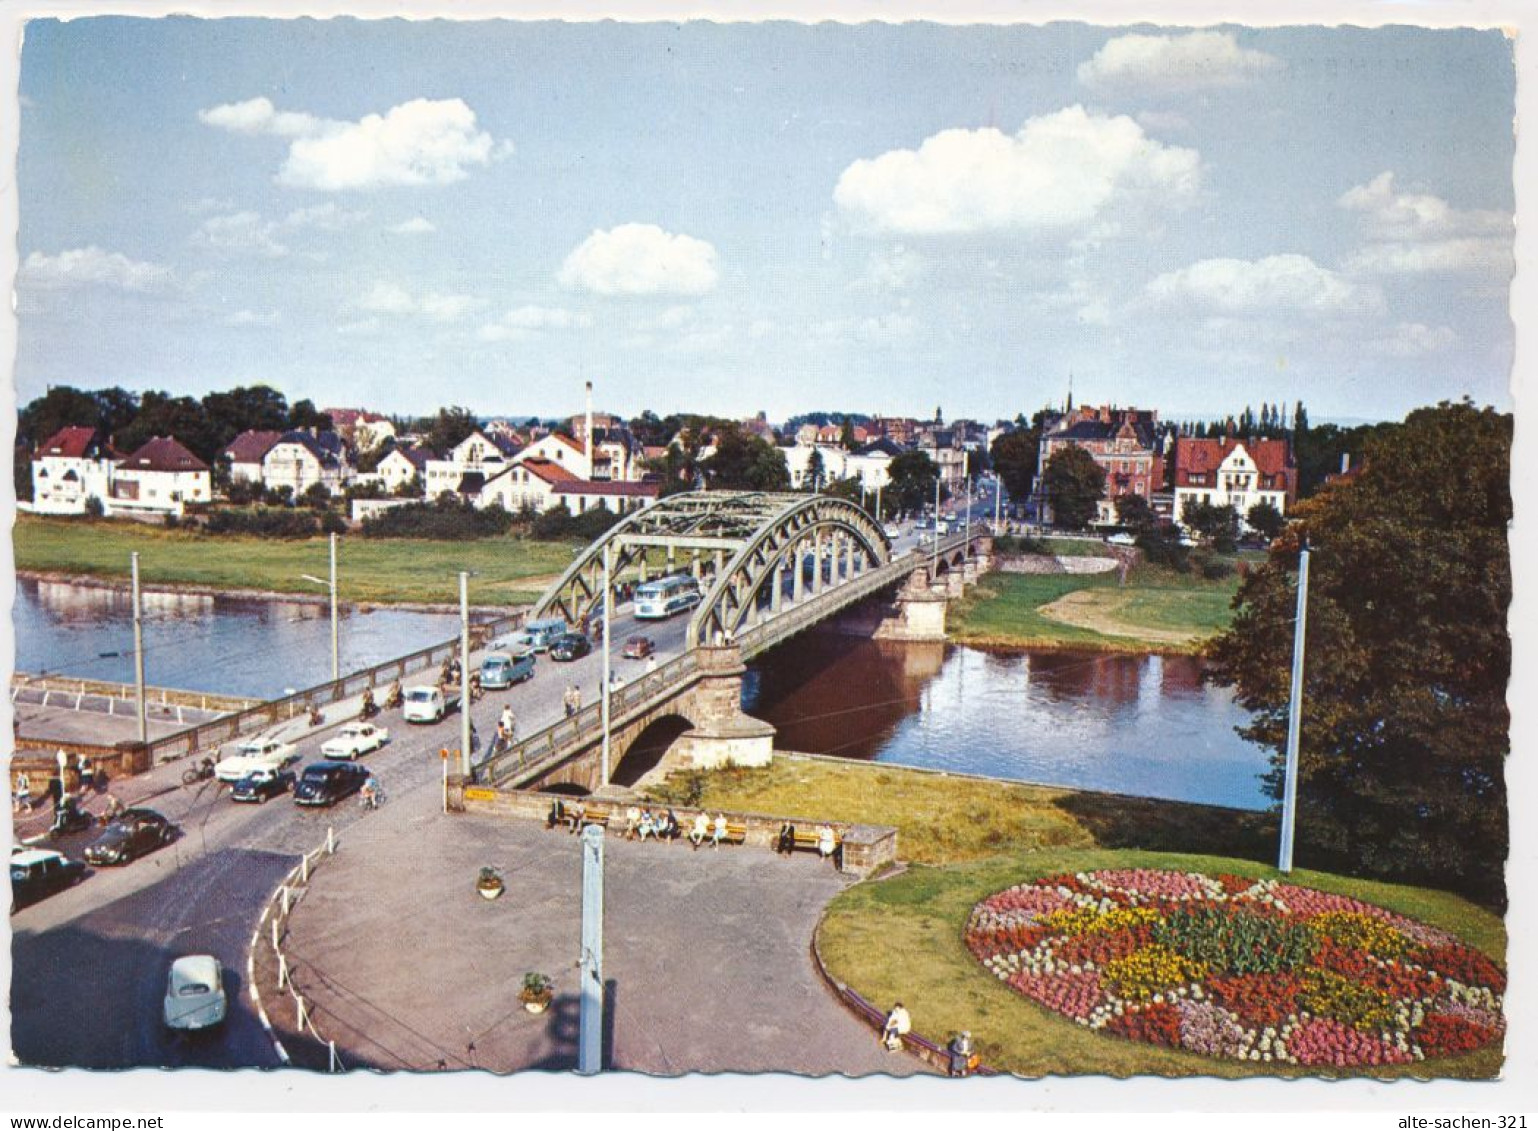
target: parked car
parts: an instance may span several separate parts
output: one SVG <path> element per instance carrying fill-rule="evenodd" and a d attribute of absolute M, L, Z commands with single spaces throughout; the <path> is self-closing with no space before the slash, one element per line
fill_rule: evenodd
<path fill-rule="evenodd" d="M 629 659 L 643 659 L 654 654 L 656 650 L 652 638 L 644 635 L 637 635 L 629 638 L 626 642 L 622 652 L 622 657 Z"/>
<path fill-rule="evenodd" d="M 1128 533 L 1117 533 L 1107 537 L 1105 541 L 1109 544 L 1119 546 L 1136 546 L 1136 538 L 1132 535 Z"/>
<path fill-rule="evenodd" d="M 892 523 L 888 523 L 883 526 L 883 533 L 890 539 L 894 539 L 898 538 L 902 535 L 902 531 L 899 525 Z"/>
<path fill-rule="evenodd" d="M 569 633 L 570 627 L 563 618 L 549 618 L 531 622 L 526 625 L 519 639 L 519 643 L 535 652 L 546 651 L 557 639 Z"/>
<path fill-rule="evenodd" d="M 419 685 L 407 689 L 404 694 L 403 717 L 406 722 L 417 723 L 435 723 L 443 719 L 448 712 L 460 706 L 461 693 L 457 690 L 445 691 L 437 686 Z"/>
<path fill-rule="evenodd" d="M 232 787 L 231 798 L 237 802 L 263 803 L 272 797 L 281 795 L 293 787 L 296 781 L 296 775 L 290 770 L 280 770 L 258 769 L 244 777 Z"/>
<path fill-rule="evenodd" d="M 552 660 L 564 662 L 573 661 L 591 653 L 591 643 L 586 635 L 578 633 L 568 633 L 555 640 L 550 646 L 550 656 Z"/>
<path fill-rule="evenodd" d="M 13 895 L 12 912 L 20 909 L 79 882 L 85 875 L 85 864 L 69 859 L 59 852 L 48 849 L 24 848 L 13 853 L 10 859 L 10 872 Z"/>
<path fill-rule="evenodd" d="M 299 753 L 295 745 L 272 738 L 257 738 L 241 744 L 233 755 L 221 759 L 215 766 L 215 775 L 219 781 L 232 784 L 257 769 L 280 770 L 299 759 Z"/>
<path fill-rule="evenodd" d="M 213 955 L 186 955 L 176 959 L 170 967 L 163 1005 L 163 1021 L 168 1028 L 185 1031 L 197 1031 L 217 1026 L 226 1019 L 227 1003 L 223 987 L 223 973 L 221 964 Z"/>
<path fill-rule="evenodd" d="M 84 852 L 85 862 L 96 866 L 119 865 L 125 864 L 174 840 L 178 833 L 177 827 L 157 811 L 141 808 L 130 808 L 124 810 Z"/>
<path fill-rule="evenodd" d="M 389 740 L 388 729 L 371 723 L 363 722 L 345 725 L 335 737 L 322 744 L 320 751 L 324 757 L 333 759 L 357 757 L 383 747 Z"/>
<path fill-rule="evenodd" d="M 518 652 L 491 652 L 484 657 L 480 670 L 481 686 L 487 690 L 503 689 L 532 678 L 535 670 L 535 657 L 532 649 L 524 649 Z"/>
<path fill-rule="evenodd" d="M 295 803 L 302 806 L 330 806 L 358 791 L 371 773 L 366 767 L 350 761 L 327 761 L 314 762 L 306 768 L 294 790 Z"/>

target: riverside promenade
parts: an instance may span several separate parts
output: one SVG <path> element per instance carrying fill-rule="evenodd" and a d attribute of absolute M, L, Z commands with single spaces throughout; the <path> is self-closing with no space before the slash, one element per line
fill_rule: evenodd
<path fill-rule="evenodd" d="M 581 862 L 578 837 L 533 822 L 475 815 L 442 816 L 436 789 L 414 788 L 352 826 L 292 914 L 285 950 L 318 1029 L 336 1043 L 348 1068 L 403 1069 L 572 1070 L 577 1064 Z M 913 1057 L 881 1050 L 876 1034 L 840 1005 L 816 972 L 809 948 L 813 931 L 827 902 L 853 881 L 809 853 L 787 858 L 743 845 L 693 851 L 687 843 L 630 842 L 611 835 L 606 842 L 604 974 L 608 987 L 605 1069 L 674 1076 L 696 1072 L 908 1075 L 929 1070 Z M 553 978 L 556 1000 L 542 1016 L 525 1012 L 516 996 L 528 970 Z M 473 890 L 479 868 L 498 867 L 508 890 L 490 902 Z M 271 1019 L 281 1032 L 290 1028 L 281 1004 Z"/>

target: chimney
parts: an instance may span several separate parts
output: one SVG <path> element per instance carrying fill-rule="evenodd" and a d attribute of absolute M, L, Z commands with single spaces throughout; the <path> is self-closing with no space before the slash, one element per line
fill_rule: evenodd
<path fill-rule="evenodd" d="M 1343 452 L 1341 457 L 1340 474 L 1344 475 L 1349 471 L 1350 465 L 1350 456 L 1349 452 Z"/>
<path fill-rule="evenodd" d="M 586 400 L 585 439 L 589 478 L 591 477 L 593 468 L 593 415 L 592 398 L 593 386 L 591 381 L 585 382 Z"/>

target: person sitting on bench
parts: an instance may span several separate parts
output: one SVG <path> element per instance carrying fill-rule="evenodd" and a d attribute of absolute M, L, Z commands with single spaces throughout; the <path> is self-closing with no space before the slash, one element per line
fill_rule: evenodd
<path fill-rule="evenodd" d="M 654 817 L 649 808 L 642 809 L 639 825 L 639 838 L 642 842 L 649 836 L 655 836 L 657 831 Z"/>
<path fill-rule="evenodd" d="M 818 851 L 823 859 L 829 859 L 833 857 L 837 846 L 835 835 L 830 826 L 822 825 L 818 833 Z"/>
<path fill-rule="evenodd" d="M 580 832 L 586 817 L 585 807 L 579 803 L 566 810 L 567 817 L 570 825 L 570 829 L 573 834 Z"/>
<path fill-rule="evenodd" d="M 792 855 L 795 847 L 795 828 L 790 822 L 783 822 L 778 834 L 775 845 L 776 854 Z"/>
<path fill-rule="evenodd" d="M 708 834 L 709 830 L 709 822 L 704 812 L 699 812 L 693 820 L 689 837 L 694 849 L 698 849 Z"/>
<path fill-rule="evenodd" d="M 723 813 L 718 813 L 713 824 L 711 837 L 714 848 L 719 849 L 720 844 L 728 835 L 727 821 Z"/>
<path fill-rule="evenodd" d="M 895 1003 L 884 1024 L 881 1041 L 889 1051 L 899 1051 L 903 1046 L 903 1038 L 911 1029 L 911 1016 L 900 1001 Z"/>

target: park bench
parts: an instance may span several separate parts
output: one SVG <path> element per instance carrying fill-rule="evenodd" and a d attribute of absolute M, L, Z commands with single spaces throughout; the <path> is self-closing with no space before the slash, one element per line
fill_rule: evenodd
<path fill-rule="evenodd" d="M 819 831 L 815 828 L 805 828 L 797 827 L 794 833 L 794 848 L 809 850 L 815 852 L 819 851 Z M 835 855 L 842 846 L 842 836 L 835 831 L 834 840 Z"/>

